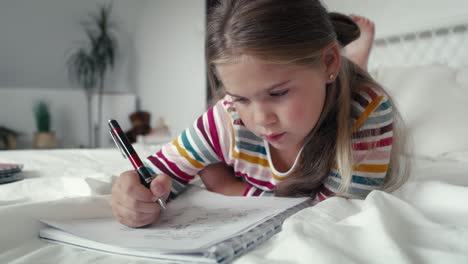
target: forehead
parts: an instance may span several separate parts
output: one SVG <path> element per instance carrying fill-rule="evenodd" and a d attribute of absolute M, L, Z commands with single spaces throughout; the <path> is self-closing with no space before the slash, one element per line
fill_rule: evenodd
<path fill-rule="evenodd" d="M 267 73 L 268 75 L 272 72 L 283 72 L 293 69 L 292 65 L 283 64 L 270 62 L 270 61 L 263 60 L 253 56 L 243 56 L 238 58 L 233 59 L 224 63 L 216 64 L 216 68 L 217 72 L 220 77 L 225 79 L 234 77 L 239 74 L 244 76 L 249 75 L 253 75 L 263 73 Z"/>
<path fill-rule="evenodd" d="M 300 71 L 305 69 L 306 67 L 289 64 L 280 64 L 262 60 L 252 56 L 244 56 L 242 57 L 227 63 L 217 64 L 216 69 L 218 75 L 227 91 L 233 93 L 238 93 L 243 91 L 241 90 L 255 90 L 257 91 L 288 79 L 294 78 Z"/>

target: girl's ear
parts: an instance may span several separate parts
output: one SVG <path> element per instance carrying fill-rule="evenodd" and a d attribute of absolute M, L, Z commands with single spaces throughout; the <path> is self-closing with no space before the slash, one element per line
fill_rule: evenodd
<path fill-rule="evenodd" d="M 325 81 L 326 79 L 328 84 L 334 82 L 339 72 L 341 63 L 340 50 L 337 44 L 335 43 L 325 48 L 322 52 L 322 63 L 324 71 L 325 77 Z"/>

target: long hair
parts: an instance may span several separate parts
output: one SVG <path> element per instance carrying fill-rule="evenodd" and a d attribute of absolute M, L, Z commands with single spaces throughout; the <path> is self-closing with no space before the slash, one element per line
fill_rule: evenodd
<path fill-rule="evenodd" d="M 223 0 L 210 11 L 207 23 L 206 56 L 209 83 L 215 98 L 219 98 L 225 93 L 221 82 L 216 76 L 215 65 L 234 61 L 243 55 L 250 55 L 273 63 L 301 65 L 315 67 L 319 65 L 323 49 L 337 42 L 341 48 L 359 37 L 359 27 L 347 16 L 337 13 L 328 13 L 318 0 L 296 0 L 292 1 L 276 0 Z M 300 165 L 293 176 L 280 183 L 275 190 L 277 196 L 307 196 L 312 195 L 328 175 L 332 167 L 336 167 L 343 180 L 337 195 L 345 193 L 351 182 L 353 163 L 352 150 L 351 95 L 366 85 L 384 90 L 373 80 L 370 75 L 345 57 L 341 55 L 341 65 L 336 81 L 327 85 L 327 92 L 324 107 L 317 123 L 305 140 L 305 145 L 301 155 Z M 406 180 L 407 172 L 397 169 L 400 162 L 397 156 L 405 145 L 403 134 L 399 132 L 403 127 L 398 111 L 394 104 L 394 134 L 391 159 L 383 189 L 389 191 L 396 189 Z"/>

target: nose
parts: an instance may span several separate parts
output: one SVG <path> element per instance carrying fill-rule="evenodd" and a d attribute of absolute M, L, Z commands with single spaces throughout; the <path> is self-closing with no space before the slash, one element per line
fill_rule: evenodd
<path fill-rule="evenodd" d="M 271 125 L 276 123 L 277 121 L 277 116 L 275 112 L 273 107 L 271 107 L 266 104 L 258 104 L 256 108 L 255 106 L 254 113 L 254 120 L 257 126 L 266 127 L 271 126 Z"/>

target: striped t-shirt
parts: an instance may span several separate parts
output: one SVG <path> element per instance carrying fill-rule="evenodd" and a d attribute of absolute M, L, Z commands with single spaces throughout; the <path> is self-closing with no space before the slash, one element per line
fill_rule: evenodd
<path fill-rule="evenodd" d="M 149 156 L 145 162 L 146 166 L 156 174 L 165 173 L 174 179 L 171 192 L 176 195 L 196 176 L 198 172 L 208 165 L 222 162 L 233 168 L 236 177 L 241 177 L 249 184 L 243 194 L 248 196 L 271 195 L 276 185 L 288 177 L 292 177 L 298 158 L 291 169 L 285 173 L 280 173 L 273 168 L 268 143 L 248 130 L 242 122 L 229 96 L 226 96 L 195 121 L 193 125 L 181 133 L 176 139 L 162 147 L 156 154 Z M 392 107 L 386 95 L 375 89 L 365 87 L 352 95 L 351 116 L 353 121 L 352 152 L 355 163 L 353 167 L 351 184 L 344 196 L 356 198 L 364 198 L 371 190 L 378 189 L 383 183 L 389 164 L 393 132 L 392 128 L 393 116 Z M 316 199 L 321 200 L 334 195 L 340 187 L 341 178 L 336 169 L 332 169 L 317 192 Z"/>

